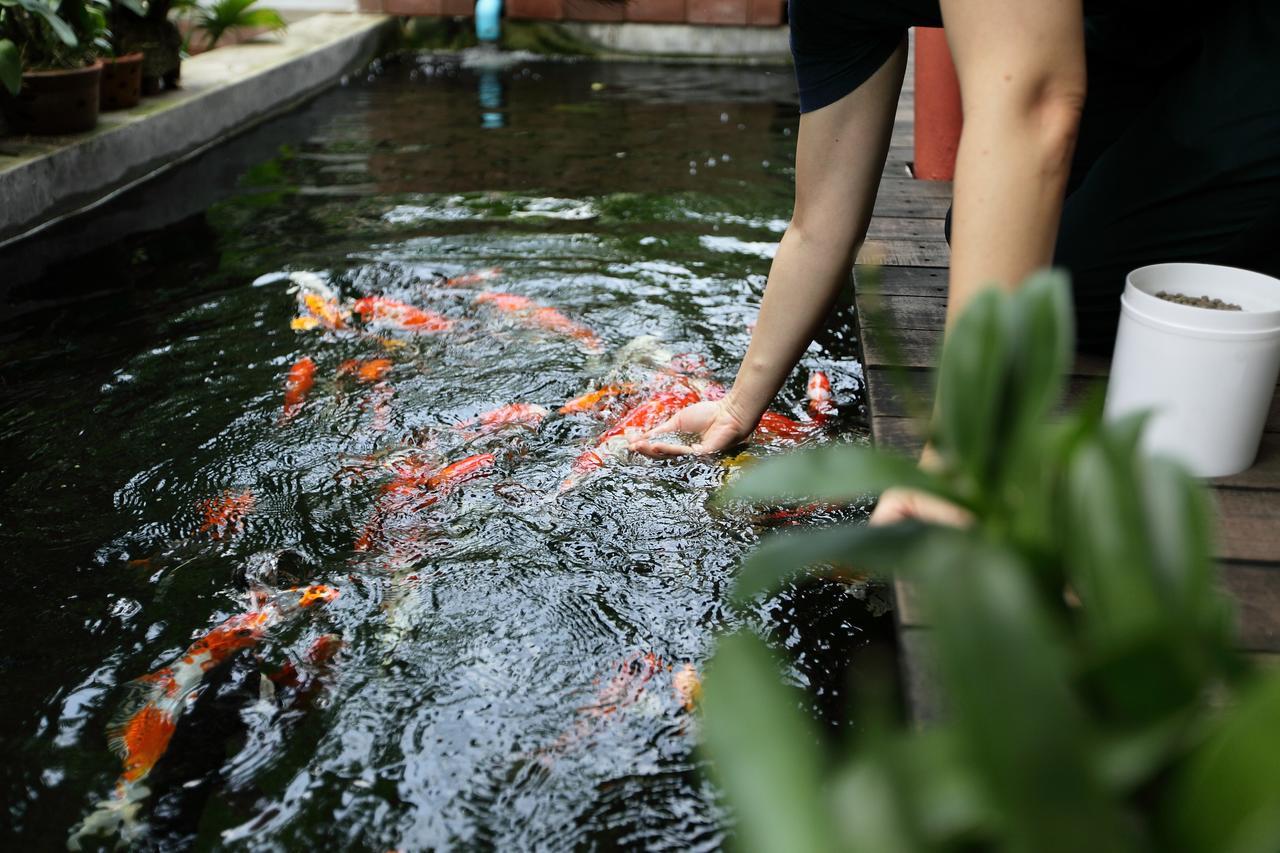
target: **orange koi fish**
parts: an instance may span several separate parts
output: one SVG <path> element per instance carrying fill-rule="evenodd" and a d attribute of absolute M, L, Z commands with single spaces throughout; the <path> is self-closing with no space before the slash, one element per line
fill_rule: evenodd
<path fill-rule="evenodd" d="M 694 388 L 686 386 L 655 393 L 631 409 L 616 423 L 600 435 L 594 447 L 583 452 L 575 459 L 570 476 L 562 483 L 560 491 L 564 492 L 582 482 L 588 475 L 601 468 L 612 458 L 624 458 L 629 451 L 630 438 L 654 428 L 682 409 L 700 400 L 700 393 Z"/>
<path fill-rule="evenodd" d="M 374 513 L 352 548 L 357 551 L 367 551 L 385 542 L 384 530 L 388 521 L 397 516 L 414 516 L 432 506 L 462 483 L 477 476 L 494 465 L 494 454 L 486 453 L 474 455 L 452 463 L 438 470 L 420 457 L 412 457 L 397 464 L 395 478 L 384 486 L 375 506 Z"/>
<path fill-rule="evenodd" d="M 482 471 L 493 466 L 495 458 L 492 453 L 474 455 L 452 463 L 447 466 L 427 479 L 426 484 L 427 488 L 438 492 L 442 494 L 446 494 L 458 485 L 476 476 Z"/>
<path fill-rule="evenodd" d="M 136 834 L 135 818 L 149 792 L 143 783 L 167 749 L 183 710 L 202 685 L 205 675 L 230 659 L 238 651 L 257 645 L 271 628 L 299 612 L 335 600 L 339 590 L 325 585 L 315 585 L 267 595 L 252 609 L 228 619 L 191 644 L 183 655 L 153 672 L 134 681 L 132 699 L 108 731 L 113 749 L 121 756 L 122 770 L 111 798 L 98 804 L 98 808 L 83 820 L 68 842 L 69 849 L 80 850 L 82 838 L 121 831 L 121 840 L 127 842 Z"/>
<path fill-rule="evenodd" d="M 672 680 L 673 689 L 676 695 L 685 711 L 691 713 L 696 710 L 701 701 L 702 693 L 702 686 L 701 679 L 696 668 L 691 663 L 687 663 L 673 673 Z"/>
<path fill-rule="evenodd" d="M 359 382 L 373 383 L 382 380 L 391 369 L 393 365 L 391 360 L 384 358 L 375 358 L 371 359 L 350 359 L 342 363 L 338 368 L 337 372 L 338 376 L 354 376 Z"/>
<path fill-rule="evenodd" d="M 543 329 L 579 341 L 586 350 L 597 353 L 603 349 L 603 343 L 592 330 L 572 320 L 555 308 L 541 305 L 526 297 L 508 293 L 492 292 L 482 292 L 475 299 L 475 304 L 489 304 L 529 327 Z"/>
<path fill-rule="evenodd" d="M 598 411 L 614 401 L 635 394 L 636 388 L 635 383 L 625 383 L 607 385 L 574 398 L 558 409 L 558 413 L 565 414 L 582 413 Z"/>
<path fill-rule="evenodd" d="M 816 502 L 796 507 L 782 509 L 755 516 L 754 521 L 759 524 L 773 524 L 785 526 L 796 525 L 820 513 L 828 513 L 837 511 L 841 508 L 839 505 L 827 502 Z"/>
<path fill-rule="evenodd" d="M 293 290 L 297 293 L 299 316 L 291 320 L 291 328 L 298 332 L 319 328 L 338 330 L 346 328 L 350 313 L 340 304 L 335 292 L 317 274 L 306 272 L 296 272 L 289 275 L 294 284 Z"/>
<path fill-rule="evenodd" d="M 304 356 L 292 365 L 288 372 L 285 383 L 284 408 L 283 416 L 286 420 L 293 417 L 301 407 L 307 394 L 313 386 L 316 369 L 316 365 L 312 359 Z"/>
<path fill-rule="evenodd" d="M 818 426 L 811 421 L 798 421 L 784 415 L 770 411 L 765 411 L 761 416 L 753 436 L 757 441 L 768 442 L 776 441 L 789 442 L 800 442 L 812 435 Z"/>
<path fill-rule="evenodd" d="M 220 496 L 203 500 L 199 505 L 204 517 L 204 523 L 199 527 L 198 533 L 209 533 L 212 538 L 219 539 L 229 533 L 238 532 L 243 520 L 253 509 L 256 499 L 251 491 L 235 493 L 228 490 Z"/>
<path fill-rule="evenodd" d="M 470 286 L 499 278 L 502 272 L 502 267 L 493 267 L 460 274 L 456 277 L 448 278 L 444 281 L 444 286 L 455 287 Z"/>
<path fill-rule="evenodd" d="M 336 301 L 326 300 L 313 293 L 299 294 L 300 314 L 291 321 L 290 328 L 296 331 L 307 331 L 319 327 L 332 330 L 344 329 L 349 315 Z"/>
<path fill-rule="evenodd" d="M 447 331 L 453 327 L 453 321 L 439 313 L 380 296 L 367 296 L 355 301 L 352 309 L 367 323 L 378 323 L 411 332 L 434 332 Z"/>
<path fill-rule="evenodd" d="M 345 647 L 341 635 L 329 633 L 318 637 L 310 644 L 304 658 L 306 665 L 315 668 L 328 664 Z M 297 665 L 291 660 L 287 660 L 281 668 L 267 676 L 275 687 L 299 690 L 305 687 L 303 675 L 299 671 Z"/>
<path fill-rule="evenodd" d="M 478 423 L 480 427 L 468 436 L 473 437 L 486 434 L 502 429 L 507 426 L 516 425 L 535 430 L 548 415 L 548 410 L 540 405 L 521 403 L 513 403 L 482 413 L 475 418 L 458 424 L 457 429 L 464 429 Z"/>
<path fill-rule="evenodd" d="M 806 392 L 811 419 L 806 421 L 798 421 L 778 413 L 767 411 L 762 415 L 753 436 L 757 441 L 799 443 L 811 437 L 820 430 L 827 419 L 836 412 L 829 379 L 822 371 L 814 371 L 809 378 Z"/>

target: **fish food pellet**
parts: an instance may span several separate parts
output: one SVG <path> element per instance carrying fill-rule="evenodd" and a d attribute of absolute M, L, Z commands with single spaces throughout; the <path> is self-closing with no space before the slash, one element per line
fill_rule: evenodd
<path fill-rule="evenodd" d="M 1161 291 L 1154 294 L 1159 298 L 1173 303 L 1215 310 L 1240 311 L 1244 309 L 1240 305 L 1203 295 L 1198 297 L 1193 297 L 1182 294 L 1172 293 Z"/>

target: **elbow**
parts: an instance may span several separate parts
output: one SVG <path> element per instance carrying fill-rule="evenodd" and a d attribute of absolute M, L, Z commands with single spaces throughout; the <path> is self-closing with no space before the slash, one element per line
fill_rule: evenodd
<path fill-rule="evenodd" d="M 1040 98 L 1031 111 L 1031 131 L 1040 144 L 1047 172 L 1066 174 L 1070 170 L 1085 100 L 1084 88 L 1081 84 L 1078 89 L 1070 87 L 1047 92 Z"/>

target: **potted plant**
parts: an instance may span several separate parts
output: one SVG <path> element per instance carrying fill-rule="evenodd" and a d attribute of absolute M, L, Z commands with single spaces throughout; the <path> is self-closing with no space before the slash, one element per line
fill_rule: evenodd
<path fill-rule="evenodd" d="M 96 59 L 106 28 L 106 18 L 101 7 L 81 0 L 64 0 L 56 4 L 50 0 L 0 0 L 0 105 L 9 128 L 20 133 L 50 134 L 88 131 L 96 126 L 99 108 L 99 90 L 102 65 Z"/>
<path fill-rule="evenodd" d="M 112 43 L 118 55 L 123 56 L 139 52 L 143 54 L 141 69 L 142 95 L 155 95 L 166 89 L 177 88 L 180 75 L 183 42 L 178 28 L 170 18 L 170 11 L 178 5 L 171 0 L 134 0 L 128 3 L 122 2 L 113 8 L 111 19 Z"/>
<path fill-rule="evenodd" d="M 125 12 L 141 18 L 147 12 L 140 0 L 111 0 L 109 22 L 113 25 L 108 38 L 108 49 L 101 58 L 103 65 L 101 85 L 100 109 L 104 111 L 126 109 L 138 105 L 142 92 L 142 69 L 145 54 L 141 51 L 123 49 L 123 44 L 115 32 L 114 24 Z"/>

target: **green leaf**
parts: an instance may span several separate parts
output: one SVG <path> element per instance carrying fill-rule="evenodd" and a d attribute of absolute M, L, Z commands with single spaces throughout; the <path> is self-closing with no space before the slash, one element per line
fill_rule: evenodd
<path fill-rule="evenodd" d="M 1225 713 L 1208 741 L 1197 750 L 1184 770 L 1165 811 L 1170 837 L 1178 842 L 1178 848 L 1199 853 L 1274 853 L 1280 846 L 1280 676 L 1270 675 L 1241 698 L 1239 704 Z"/>
<path fill-rule="evenodd" d="M 741 568 L 734 595 L 738 602 L 745 603 L 761 593 L 772 590 L 800 569 L 828 564 L 851 566 L 855 570 L 883 576 L 918 565 L 935 549 L 949 547 L 967 535 L 964 531 L 914 522 L 872 527 L 864 524 L 848 524 L 770 536 L 746 559 Z"/>
<path fill-rule="evenodd" d="M 286 22 L 276 11 L 267 9 L 247 10 L 239 19 L 237 25 L 246 28 L 265 28 L 271 30 L 281 30 L 286 28 Z"/>
<path fill-rule="evenodd" d="M 1011 421 L 1009 432 L 1019 442 L 1042 425 L 1061 396 L 1065 376 L 1071 364 L 1073 348 L 1072 314 L 1068 276 L 1060 271 L 1041 271 L 1028 278 L 1009 300 L 1008 333 L 1010 340 L 1006 386 L 1006 412 Z"/>
<path fill-rule="evenodd" d="M 42 17 L 61 41 L 68 47 L 76 47 L 79 43 L 75 32 L 71 25 L 49 6 L 40 2 L 23 3 L 25 9 Z"/>
<path fill-rule="evenodd" d="M 703 702 L 705 716 L 704 741 L 716 775 L 733 802 L 738 826 L 737 841 L 744 850 L 768 853 L 784 850 L 793 853 L 816 853 L 836 849 L 833 823 L 825 793 L 817 733 L 800 708 L 801 699 L 795 690 L 782 684 L 778 664 L 758 637 L 741 632 L 723 638 L 707 674 Z"/>
<path fill-rule="evenodd" d="M 1054 618 L 1030 582 L 1031 570 L 1008 550 L 974 540 L 937 557 L 919 576 L 918 588 L 932 618 L 938 666 L 946 689 L 947 705 L 969 761 L 1005 825 L 1006 849 L 1068 852 L 1122 850 L 1128 835 L 1121 813 L 1107 796 L 1093 758 L 1096 751 L 1081 707 L 1071 689 L 1073 664 Z"/>
<path fill-rule="evenodd" d="M 7 39 L 0 39 L 0 82 L 11 94 L 16 96 L 20 91 L 22 84 L 22 67 L 20 54 L 15 44 Z"/>
<path fill-rule="evenodd" d="M 936 476 L 922 470 L 910 459 L 865 447 L 847 446 L 831 446 L 795 451 L 769 458 L 748 469 L 716 497 L 717 501 L 738 500 L 781 502 L 824 500 L 842 502 L 853 502 L 892 487 L 906 487 L 928 492 L 950 500 L 956 498 Z"/>
<path fill-rule="evenodd" d="M 965 475 L 980 495 L 987 492 L 992 459 L 997 447 L 1001 447 L 1004 427 L 1002 406 L 1005 389 L 1005 366 L 1008 337 L 1004 330 L 1002 293 L 988 289 L 975 297 L 958 319 L 948 335 L 939 367 L 937 416 L 935 420 L 935 445 L 946 461 Z"/>

